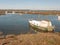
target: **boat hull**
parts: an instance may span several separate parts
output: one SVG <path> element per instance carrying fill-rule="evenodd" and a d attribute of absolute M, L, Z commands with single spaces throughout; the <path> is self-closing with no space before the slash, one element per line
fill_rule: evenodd
<path fill-rule="evenodd" d="M 53 32 L 54 31 L 54 27 L 52 26 L 46 28 L 34 25 L 34 24 L 29 23 L 29 26 L 36 31 L 40 31 L 47 32 Z"/>

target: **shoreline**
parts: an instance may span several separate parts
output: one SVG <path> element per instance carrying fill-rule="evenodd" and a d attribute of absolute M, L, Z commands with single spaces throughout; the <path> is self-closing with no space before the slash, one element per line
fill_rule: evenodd
<path fill-rule="evenodd" d="M 4 44 L 9 45 L 38 45 L 36 44 L 41 45 L 59 45 L 60 44 L 59 40 L 60 42 L 60 33 L 44 33 L 42 32 L 40 33 L 41 32 L 34 34 L 21 34 L 17 35 L 11 34 L 13 35 L 6 35 L 6 37 L 4 38 L 0 38 L 0 45 L 6 45 Z"/>
<path fill-rule="evenodd" d="M 8 9 L 4 10 L 3 9 L 1 10 L 0 8 L 0 15 L 3 15 L 7 13 L 12 13 L 13 15 L 13 11 L 15 13 L 21 14 L 19 13 L 26 14 L 39 14 L 48 15 L 52 15 L 50 14 L 54 15 L 58 15 L 56 14 L 60 15 L 60 11 L 56 10 L 12 10 L 14 9 L 6 10 Z"/>

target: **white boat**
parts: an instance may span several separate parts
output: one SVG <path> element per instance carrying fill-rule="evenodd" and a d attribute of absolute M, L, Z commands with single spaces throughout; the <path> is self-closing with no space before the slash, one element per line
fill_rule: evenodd
<path fill-rule="evenodd" d="M 60 16 L 58 16 L 58 20 L 60 20 Z"/>
<path fill-rule="evenodd" d="M 21 12 L 20 15 L 23 15 Z"/>
<path fill-rule="evenodd" d="M 29 25 L 35 29 L 38 29 L 40 31 L 53 31 L 54 29 L 54 25 L 53 27 L 51 21 L 47 20 L 43 20 L 39 21 L 35 20 L 29 20 Z"/>

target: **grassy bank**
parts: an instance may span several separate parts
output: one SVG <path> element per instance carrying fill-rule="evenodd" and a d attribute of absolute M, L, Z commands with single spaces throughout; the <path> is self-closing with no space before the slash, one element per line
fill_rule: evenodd
<path fill-rule="evenodd" d="M 0 45 L 60 45 L 60 34 L 58 33 L 46 33 L 40 32 L 42 33 L 32 34 L 26 34 L 14 35 L 6 35 L 6 37 L 4 38 L 0 38 Z"/>

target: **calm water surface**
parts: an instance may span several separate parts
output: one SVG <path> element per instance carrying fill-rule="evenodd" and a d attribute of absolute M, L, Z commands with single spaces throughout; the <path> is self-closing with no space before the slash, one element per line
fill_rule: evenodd
<path fill-rule="evenodd" d="M 30 31 L 29 22 L 28 24 L 28 19 L 34 19 L 38 20 L 47 19 L 52 21 L 52 24 L 56 26 L 55 28 L 55 32 L 60 32 L 60 20 L 58 20 L 58 16 L 54 15 L 41 15 L 29 14 L 25 14 L 21 15 L 17 14 L 9 14 L 5 15 L 1 15 L 0 18 L 0 31 L 4 33 L 5 34 L 14 34 L 27 33 Z"/>

